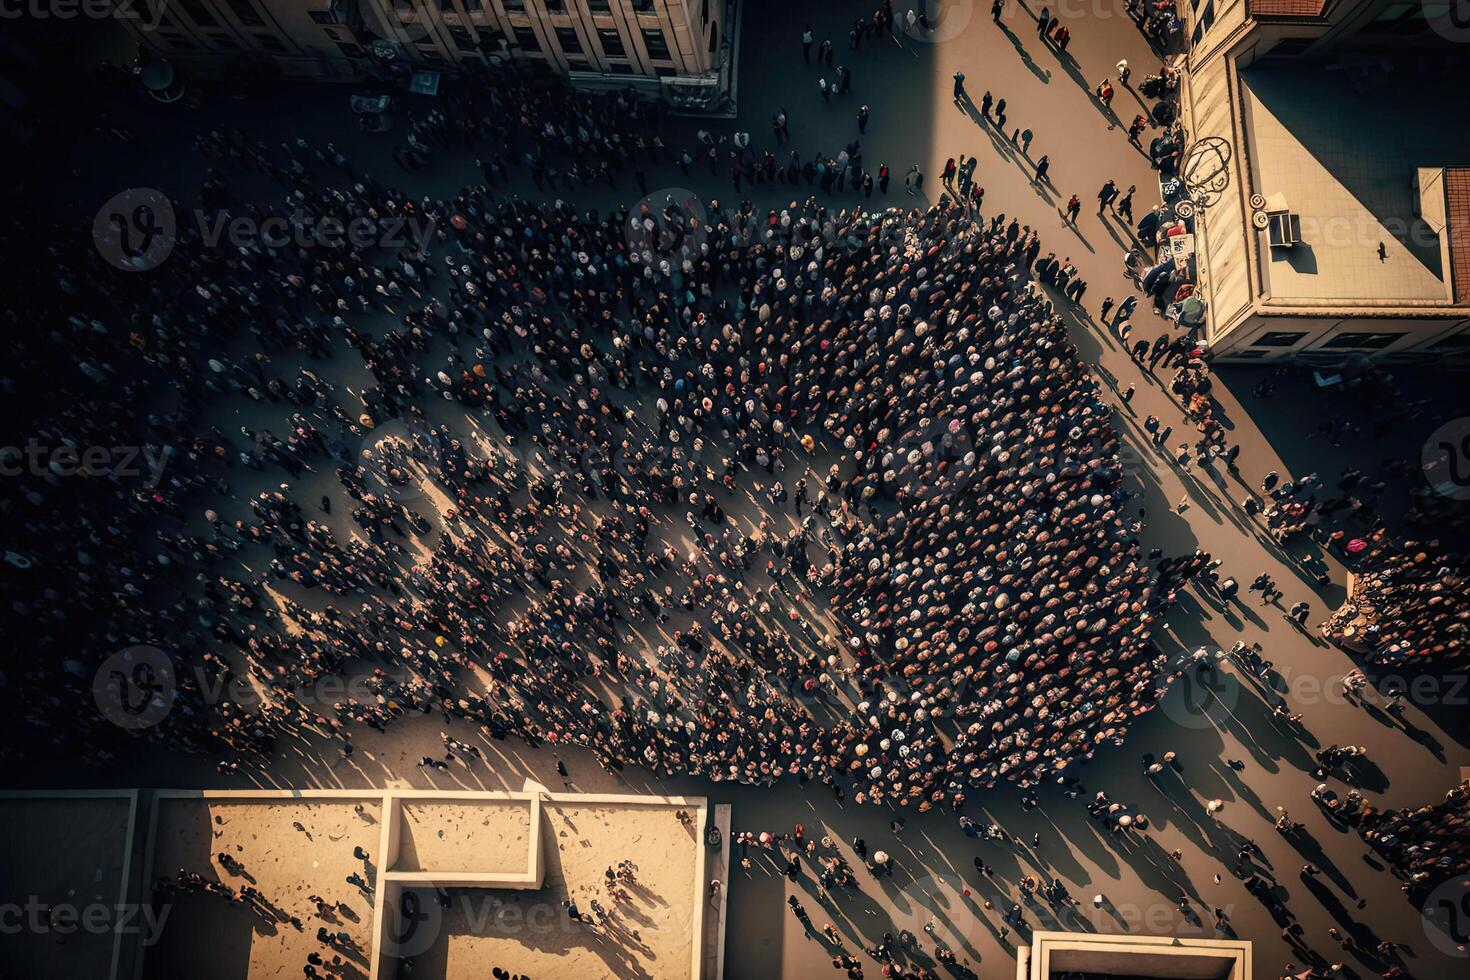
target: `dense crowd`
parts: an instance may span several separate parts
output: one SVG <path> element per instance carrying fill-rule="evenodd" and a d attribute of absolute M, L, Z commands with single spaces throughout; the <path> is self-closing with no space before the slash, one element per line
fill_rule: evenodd
<path fill-rule="evenodd" d="M 1441 802 L 1417 807 L 1379 809 L 1350 800 L 1333 800 L 1328 812 L 1343 818 L 1357 829 L 1365 841 L 1391 863 L 1403 881 L 1402 889 L 1416 899 L 1421 899 L 1442 882 L 1464 872 L 1470 865 L 1470 783 L 1463 783 L 1449 791 Z"/>
<path fill-rule="evenodd" d="M 865 212 L 798 200 L 775 212 L 655 196 L 629 211 L 602 215 L 474 187 L 448 200 L 412 199 L 303 140 L 277 148 L 216 132 L 200 144 L 221 168 L 205 181 L 206 199 L 226 204 L 236 166 L 283 184 L 298 221 L 368 219 L 380 232 L 433 228 L 387 247 L 259 242 L 215 249 L 182 222 L 165 274 L 119 273 L 75 235 L 56 238 L 32 273 L 59 281 L 29 312 L 50 331 L 17 331 L 14 392 L 27 395 L 47 445 L 138 446 L 166 462 L 154 480 L 98 471 L 91 480 L 42 469 L 6 505 L 26 575 L 10 601 L 42 652 L 8 678 L 21 714 L 56 740 L 104 762 L 115 746 L 89 710 L 98 662 L 135 643 L 161 647 L 173 661 L 174 707 L 151 735 L 218 756 L 225 771 L 262 762 L 280 736 L 314 728 L 351 753 L 355 722 L 381 730 L 402 714 L 442 710 L 494 737 L 590 746 L 605 763 L 749 782 L 818 778 L 859 798 L 958 807 L 968 787 L 1047 778 L 1121 735 L 1157 699 L 1163 661 L 1146 641 L 1159 604 L 1123 519 L 1117 434 L 1045 293 L 1028 278 L 1041 246 L 1030 230 L 953 205 Z M 657 149 L 617 144 L 644 129 L 631 102 L 570 97 L 521 102 L 531 168 L 566 166 L 589 136 L 617 168 Z M 327 705 L 310 693 L 321 678 L 371 669 L 363 690 Z M 253 705 L 217 693 L 234 677 L 262 695 Z M 221 429 L 222 408 L 242 406 L 260 424 Z M 427 138 L 475 140 L 447 118 Z M 346 351 L 360 359 L 362 383 L 342 380 Z M 280 209 L 234 205 L 260 222 Z"/>
<path fill-rule="evenodd" d="M 1397 541 L 1383 534 L 1359 540 L 1364 549 L 1356 556 L 1354 580 L 1349 598 L 1322 626 L 1323 634 L 1366 654 L 1371 663 L 1398 668 L 1440 669 L 1464 663 L 1470 631 L 1470 582 L 1463 558 L 1451 554 L 1440 541 Z"/>

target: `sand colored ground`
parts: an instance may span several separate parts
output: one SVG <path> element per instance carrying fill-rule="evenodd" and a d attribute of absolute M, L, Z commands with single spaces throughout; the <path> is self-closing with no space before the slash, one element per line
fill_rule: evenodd
<path fill-rule="evenodd" d="M 372 898 L 344 880 L 355 871 L 374 886 L 378 870 L 376 862 L 382 816 L 377 802 L 345 800 L 269 803 L 211 800 L 165 800 L 160 804 L 150 881 L 159 876 L 172 876 L 182 867 L 229 883 L 233 888 L 252 883 L 280 913 L 276 921 L 215 894 L 170 895 L 171 912 L 158 944 L 147 951 L 144 975 L 152 980 L 179 980 L 206 975 L 215 980 L 259 980 L 263 978 L 300 978 L 309 953 L 316 950 L 330 961 L 331 953 L 315 939 L 318 926 L 348 933 L 361 951 L 348 956 L 342 978 L 366 978 L 372 939 Z M 354 917 L 340 916 L 329 924 L 317 916 L 309 895 L 347 903 Z M 245 877 L 230 874 L 217 861 L 222 850 L 243 863 Z M 360 846 L 370 855 L 367 864 L 353 856 L 354 846 Z M 303 922 L 299 931 L 287 921 L 291 915 Z"/>
<path fill-rule="evenodd" d="M 691 976 L 693 931 L 703 894 L 694 881 L 697 848 L 694 827 L 680 822 L 674 808 L 627 805 L 572 805 L 547 802 L 543 811 L 544 887 L 536 891 L 453 889 L 434 944 L 414 958 L 413 979 L 481 980 L 495 965 L 542 980 L 587 980 L 609 977 L 685 980 Z M 628 902 L 614 902 L 604 884 L 604 871 L 622 859 L 637 864 L 637 885 L 628 888 Z M 595 898 L 612 915 L 597 929 L 569 921 L 561 903 L 570 896 L 585 915 Z"/>
<path fill-rule="evenodd" d="M 531 805 L 529 800 L 506 800 L 444 803 L 406 802 L 402 805 L 401 839 L 393 871 L 445 871 L 499 873 L 526 871 L 529 861 Z"/>
<path fill-rule="evenodd" d="M 12 799 L 0 801 L 0 949 L 0 976 L 35 978 L 65 977 L 106 978 L 111 968 L 116 930 L 145 926 L 132 910 L 119 910 L 123 857 L 128 848 L 128 799 L 78 798 L 42 800 Z M 46 908 L 59 910 L 69 906 L 78 909 L 75 930 L 64 914 L 52 921 Z"/>

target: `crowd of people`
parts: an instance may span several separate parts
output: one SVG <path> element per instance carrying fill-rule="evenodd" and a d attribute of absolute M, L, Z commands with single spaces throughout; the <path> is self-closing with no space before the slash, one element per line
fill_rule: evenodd
<path fill-rule="evenodd" d="M 1470 639 L 1470 579 L 1463 558 L 1457 557 L 1439 541 L 1397 540 L 1383 533 L 1357 540 L 1365 549 L 1355 556 L 1353 585 L 1348 599 L 1321 626 L 1322 634 L 1366 655 L 1371 663 L 1394 668 L 1442 669 L 1464 664 Z"/>
<path fill-rule="evenodd" d="M 97 662 L 130 644 L 155 644 L 175 660 L 176 706 L 153 734 L 216 755 L 225 771 L 263 761 L 281 733 L 311 726 L 351 753 L 354 722 L 380 729 L 404 714 L 440 709 L 496 736 L 592 747 L 606 763 L 749 782 L 817 778 L 863 799 L 958 807 L 968 787 L 1046 779 L 1121 734 L 1155 699 L 1162 660 L 1146 641 L 1159 603 L 1123 521 L 1117 433 L 1047 296 L 1027 275 L 1041 250 L 1034 231 L 949 204 L 862 214 L 797 199 L 778 211 L 659 199 L 607 216 L 474 187 L 446 200 L 412 199 L 351 168 L 337 148 L 256 142 L 216 132 L 199 144 L 219 168 L 205 181 L 205 198 L 224 204 L 234 167 L 280 182 L 300 215 L 434 229 L 389 249 L 260 243 L 216 249 L 182 226 L 165 277 L 120 273 L 58 237 L 44 258 L 62 287 L 44 303 L 58 332 L 19 340 L 19 358 L 46 376 L 44 440 L 75 445 L 172 447 L 154 486 L 108 472 L 86 482 L 41 471 L 8 506 L 34 587 L 10 600 L 49 652 L 18 669 L 12 685 L 30 721 L 103 762 L 114 747 L 61 703 L 89 698 Z M 572 168 L 589 140 L 617 170 L 638 165 L 634 103 L 568 95 L 519 102 L 529 167 Z M 367 695 L 325 704 L 309 696 L 314 681 L 368 666 Z M 265 694 L 257 706 L 217 698 L 222 682 L 243 677 Z M 262 424 L 227 433 L 217 422 L 222 406 L 246 404 Z M 369 382 L 349 387 L 325 364 L 352 351 Z M 480 138 L 441 118 L 425 138 Z M 514 118 L 516 95 L 486 94 Z M 273 209 L 235 206 L 262 222 Z"/>
<path fill-rule="evenodd" d="M 1338 809 L 1346 811 L 1347 822 L 1356 827 L 1365 841 L 1390 862 L 1403 880 L 1402 889 L 1416 900 L 1421 900 L 1440 883 L 1463 873 L 1470 864 L 1470 783 L 1462 783 L 1449 791 L 1441 802 L 1414 807 L 1378 809 L 1361 803 L 1357 808 L 1346 802 Z"/>

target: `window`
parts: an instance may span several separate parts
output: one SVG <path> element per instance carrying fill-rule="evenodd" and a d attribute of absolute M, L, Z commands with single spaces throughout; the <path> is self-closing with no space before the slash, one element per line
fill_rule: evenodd
<path fill-rule="evenodd" d="M 714 23 L 711 27 L 709 46 L 708 50 L 711 55 L 715 54 L 718 49 L 719 43 L 719 25 Z"/>
<path fill-rule="evenodd" d="M 544 0 L 544 5 L 548 13 L 565 13 L 566 9 L 565 0 Z"/>
<path fill-rule="evenodd" d="M 211 38 L 215 47 L 222 50 L 233 51 L 237 51 L 241 50 L 240 46 L 234 39 L 223 36 L 217 36 Z"/>
<path fill-rule="evenodd" d="M 1391 345 L 1406 334 L 1402 332 L 1348 332 L 1337 335 L 1329 340 L 1323 347 L 1338 349 L 1347 348 L 1381 350 Z"/>
<path fill-rule="evenodd" d="M 673 77 L 678 74 L 677 69 L 671 66 L 654 66 L 655 75 L 659 77 Z"/>
<path fill-rule="evenodd" d="M 649 57 L 655 60 L 671 60 L 671 55 L 662 31 L 658 29 L 643 29 L 642 34 Z"/>
<path fill-rule="evenodd" d="M 626 52 L 621 37 L 615 28 L 599 28 L 597 32 L 602 49 L 605 55 L 609 57 L 626 57 Z"/>
<path fill-rule="evenodd" d="M 364 49 L 357 44 L 341 42 L 335 42 L 343 54 L 349 58 L 356 59 L 362 58 L 366 55 Z"/>
<path fill-rule="evenodd" d="M 1268 357 L 1268 352 L 1263 350 L 1248 349 L 1240 351 L 1233 352 L 1228 356 L 1234 359 L 1253 359 Z"/>
<path fill-rule="evenodd" d="M 316 24 L 328 26 L 336 25 L 339 21 L 331 8 L 322 10 L 313 10 L 308 12 L 311 19 Z M 184 2 L 185 9 L 189 9 L 189 4 Z"/>
<path fill-rule="evenodd" d="M 466 27 L 454 25 L 449 28 L 450 33 L 458 49 L 464 51 L 476 51 L 478 46 L 476 39 Z"/>
<path fill-rule="evenodd" d="M 1277 347 L 1284 348 L 1293 346 L 1306 336 L 1306 332 L 1268 332 L 1252 342 L 1252 346 L 1259 347 Z"/>
<path fill-rule="evenodd" d="M 654 8 L 653 0 L 631 0 L 631 5 L 636 12 L 652 12 Z"/>
<path fill-rule="evenodd" d="M 562 51 L 567 54 L 582 54 L 582 47 L 579 38 L 574 28 L 558 27 L 555 31 L 558 43 Z"/>
<path fill-rule="evenodd" d="M 610 0 L 588 0 L 588 6 L 591 12 L 595 14 L 601 13 L 602 14 L 610 13 Z"/>
<path fill-rule="evenodd" d="M 610 63 L 608 66 L 608 71 L 613 74 L 630 75 L 635 74 L 633 67 L 629 63 Z"/>
<path fill-rule="evenodd" d="M 701 11 L 701 23 L 709 23 L 709 0 L 702 0 Z"/>
<path fill-rule="evenodd" d="M 525 9 L 524 0 L 503 0 L 504 8 L 507 12 L 524 12 Z"/>
<path fill-rule="evenodd" d="M 257 36 L 256 39 L 263 49 L 269 53 L 278 54 L 283 54 L 287 53 L 287 48 L 280 40 L 273 36 Z"/>
<path fill-rule="evenodd" d="M 481 11 L 483 9 L 482 0 L 463 0 L 463 6 L 466 12 L 472 13 Z"/>
<path fill-rule="evenodd" d="M 541 52 L 540 43 L 535 33 L 529 26 L 514 26 L 513 30 L 516 45 L 528 52 Z"/>
<path fill-rule="evenodd" d="M 228 0 L 229 5 L 235 17 L 243 24 L 247 26 L 264 26 L 264 22 L 251 0 Z"/>

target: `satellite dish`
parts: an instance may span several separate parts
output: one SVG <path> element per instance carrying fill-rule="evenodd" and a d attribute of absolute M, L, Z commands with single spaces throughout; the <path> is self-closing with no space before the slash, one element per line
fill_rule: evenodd
<path fill-rule="evenodd" d="M 1251 209 L 1255 211 L 1260 211 L 1264 209 L 1266 205 L 1266 198 L 1261 193 L 1255 193 L 1250 196 L 1249 202 Z"/>
<path fill-rule="evenodd" d="M 1263 210 L 1257 210 L 1253 213 L 1251 221 L 1254 227 L 1259 230 L 1264 230 L 1268 228 L 1269 224 L 1269 215 Z"/>

